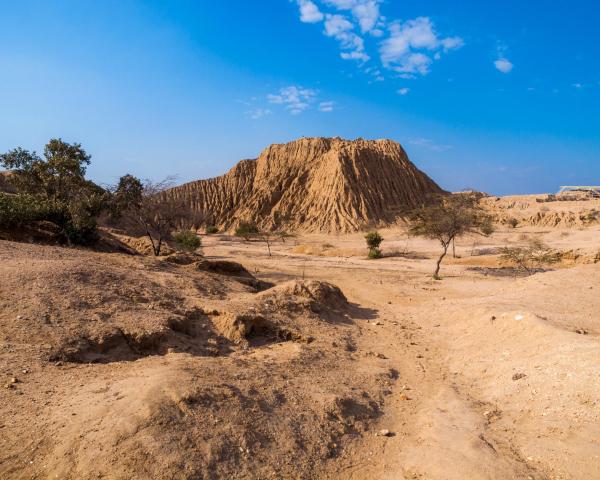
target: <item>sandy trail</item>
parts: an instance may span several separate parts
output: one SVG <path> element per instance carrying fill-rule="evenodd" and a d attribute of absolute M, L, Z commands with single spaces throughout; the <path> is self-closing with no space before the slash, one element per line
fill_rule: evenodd
<path fill-rule="evenodd" d="M 377 319 L 361 322 L 360 349 L 367 358 L 399 371 L 399 380 L 387 398 L 385 412 L 377 427 L 394 433 L 391 437 L 370 435 L 349 447 L 347 455 L 331 469 L 333 478 L 424 479 L 559 479 L 600 478 L 600 361 L 600 346 L 597 335 L 600 298 L 593 291 L 600 278 L 599 265 L 583 266 L 522 279 L 487 277 L 469 271 L 459 262 L 446 266 L 444 282 L 432 282 L 427 275 L 431 261 L 394 258 L 374 262 L 360 259 L 295 255 L 283 246 L 268 258 L 262 246 L 208 242 L 206 248 L 207 254 L 234 256 L 247 264 L 263 278 L 273 280 L 298 277 L 319 278 L 339 285 L 351 301 L 377 311 Z M 584 326 L 588 335 L 574 333 L 578 326 Z M 359 248 L 359 237 L 348 242 Z M 416 247 L 431 251 L 431 244 Z M 582 232 L 581 237 L 587 239 L 589 232 Z M 495 241 L 507 242 L 507 237 Z"/>

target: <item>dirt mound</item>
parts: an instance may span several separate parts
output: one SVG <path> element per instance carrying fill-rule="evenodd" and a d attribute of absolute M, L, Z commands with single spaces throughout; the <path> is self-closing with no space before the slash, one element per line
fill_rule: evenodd
<path fill-rule="evenodd" d="M 0 370 L 9 386 L 0 390 L 0 478 L 126 479 L 175 478 L 318 478 L 330 459 L 346 454 L 343 447 L 369 430 L 381 412 L 385 390 L 393 379 L 386 376 L 386 365 L 364 372 L 354 372 L 355 352 L 342 347 L 359 334 L 342 292 L 332 284 L 315 282 L 288 283 L 258 294 L 238 279 L 257 280 L 239 263 L 197 259 L 193 256 L 143 257 L 1 241 L 0 254 Z"/>
<path fill-rule="evenodd" d="M 220 177 L 192 182 L 170 190 L 164 194 L 184 201 L 194 210 L 208 213 L 210 223 L 225 229 L 231 229 L 241 220 L 255 221 L 260 227 L 267 229 L 282 228 L 299 231 L 355 231 L 369 225 L 388 224 L 398 221 L 407 207 L 413 207 L 423 201 L 427 195 L 441 192 L 440 188 L 427 176 L 413 165 L 399 144 L 390 140 L 361 140 L 349 141 L 338 138 L 304 138 L 287 144 L 272 145 L 262 152 L 257 160 L 245 160 L 239 163 L 226 174 Z"/>

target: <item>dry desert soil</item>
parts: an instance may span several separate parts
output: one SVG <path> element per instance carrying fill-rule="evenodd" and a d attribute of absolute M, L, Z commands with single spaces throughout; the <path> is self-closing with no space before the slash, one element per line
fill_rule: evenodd
<path fill-rule="evenodd" d="M 6 479 L 243 479 L 538 479 L 600 479 L 600 280 L 600 225 L 581 225 L 578 202 L 550 204 L 543 214 L 529 198 L 502 198 L 489 207 L 522 220 L 516 229 L 502 227 L 490 238 L 461 238 L 456 245 L 456 258 L 447 258 L 441 282 L 430 279 L 437 248 L 435 242 L 409 238 L 402 227 L 382 229 L 384 259 L 367 260 L 363 234 L 303 235 L 274 243 L 270 257 L 264 244 L 219 234 L 203 236 L 201 254 L 174 254 L 160 258 L 0 241 L 0 477 Z M 530 276 L 502 266 L 496 249 L 506 245 L 520 245 L 535 237 L 565 253 L 563 261 Z"/>

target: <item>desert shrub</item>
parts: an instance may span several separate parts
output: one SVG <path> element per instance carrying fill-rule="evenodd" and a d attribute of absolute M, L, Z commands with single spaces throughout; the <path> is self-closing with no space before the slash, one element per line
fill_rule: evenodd
<path fill-rule="evenodd" d="M 510 227 L 515 228 L 518 226 L 519 222 L 517 218 L 512 217 L 507 220 L 507 223 Z"/>
<path fill-rule="evenodd" d="M 379 248 L 384 238 L 376 231 L 373 232 L 370 232 L 365 235 L 365 239 L 367 244 L 368 252 L 368 259 L 376 259 L 381 258 L 382 254 Z"/>
<path fill-rule="evenodd" d="M 248 242 L 251 238 L 259 235 L 260 231 L 258 227 L 255 223 L 251 222 L 241 222 L 238 226 L 235 231 L 235 236 L 244 238 Z"/>
<path fill-rule="evenodd" d="M 213 225 L 211 226 L 207 226 L 205 230 L 205 233 L 208 234 L 215 234 L 219 232 L 219 228 Z"/>
<path fill-rule="evenodd" d="M 538 239 L 530 240 L 529 246 L 521 247 L 505 247 L 501 249 L 501 259 L 513 264 L 516 268 L 531 273 L 533 268 L 552 264 L 560 261 L 561 257 L 560 252 L 555 252 Z"/>
<path fill-rule="evenodd" d="M 197 250 L 201 245 L 201 240 L 196 233 L 190 230 L 182 230 L 184 231 L 179 231 L 172 234 L 172 238 L 178 245 L 182 250 L 193 251 Z"/>

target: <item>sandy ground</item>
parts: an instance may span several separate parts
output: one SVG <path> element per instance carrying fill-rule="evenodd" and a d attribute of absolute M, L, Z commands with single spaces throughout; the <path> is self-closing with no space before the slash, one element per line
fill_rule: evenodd
<path fill-rule="evenodd" d="M 276 245 L 270 258 L 261 244 L 241 244 L 215 238 L 205 240 L 205 252 L 210 256 L 236 257 L 262 278 L 274 281 L 290 278 L 319 278 L 339 285 L 351 301 L 377 311 L 378 326 L 371 320 L 365 321 L 359 349 L 387 357 L 379 361 L 401 373 L 375 430 L 388 429 L 393 437 L 367 437 L 349 447 L 353 454 L 338 468 L 335 478 L 512 479 L 528 478 L 569 479 L 600 478 L 600 317 L 600 294 L 600 264 L 564 266 L 525 278 L 485 275 L 468 268 L 498 264 L 497 256 L 471 255 L 479 250 L 492 251 L 499 246 L 524 244 L 531 238 L 540 238 L 553 248 L 577 250 L 582 254 L 598 251 L 599 228 L 551 230 L 531 227 L 501 230 L 490 239 L 463 239 L 457 243 L 457 259 L 449 258 L 440 283 L 427 278 L 438 246 L 433 242 L 407 238 L 401 230 L 384 230 L 384 253 L 406 252 L 402 256 L 372 261 L 356 257 L 364 246 L 361 235 L 301 237 L 291 241 L 297 245 Z M 326 243 L 325 253 L 333 247 L 348 257 L 301 255 L 294 253 L 311 244 L 317 252 Z"/>
<path fill-rule="evenodd" d="M 312 313 L 277 296 L 272 310 L 258 310 L 282 329 L 304 335 L 304 341 L 280 341 L 262 338 L 241 344 L 224 330 L 202 334 L 202 349 L 177 329 L 153 354 L 128 357 L 129 349 L 105 363 L 50 362 L 39 352 L 42 327 L 12 323 L 15 318 L 36 316 L 12 301 L 20 271 L 33 267 L 39 269 L 22 281 L 43 280 L 40 262 L 58 262 L 61 255 L 68 260 L 73 251 L 46 247 L 40 261 L 31 259 L 37 248 L 2 241 L 2 345 L 0 367 L 5 383 L 18 376 L 18 383 L 2 390 L 0 417 L 0 475 L 4 478 L 303 478 L 368 479 L 600 479 L 600 264 L 592 261 L 600 247 L 599 226 L 559 229 L 543 226 L 501 230 L 492 237 L 461 239 L 456 246 L 457 258 L 449 258 L 442 268 L 443 281 L 430 279 L 437 244 L 408 238 L 400 229 L 383 230 L 385 259 L 366 260 L 362 235 L 302 236 L 273 244 L 271 257 L 263 243 L 245 242 L 222 235 L 204 236 L 202 251 L 207 259 L 240 261 L 257 279 L 279 285 L 292 281 L 320 280 L 339 286 L 351 304 L 342 311 Z M 143 294 L 165 314 L 185 302 L 181 317 L 194 308 L 242 311 L 232 304 L 253 305 L 257 294 L 248 287 L 228 280 L 198 276 L 181 267 L 160 271 L 160 286 L 169 285 L 170 305 L 163 305 L 148 292 L 128 292 L 129 297 Z M 525 278 L 499 269 L 497 247 L 524 243 L 538 237 L 554 248 L 575 251 L 574 260 Z M 119 271 L 109 284 L 117 284 L 120 276 L 153 271 L 153 261 L 78 252 L 75 261 Z M 137 309 L 117 325 L 122 331 L 137 325 Z M 47 347 L 54 348 L 63 336 L 48 333 Z M 101 313 L 104 298 L 84 298 Z M 139 321 L 149 329 L 158 323 L 155 315 Z M 65 303 L 61 308 L 79 311 L 84 307 Z"/>

